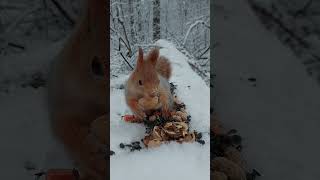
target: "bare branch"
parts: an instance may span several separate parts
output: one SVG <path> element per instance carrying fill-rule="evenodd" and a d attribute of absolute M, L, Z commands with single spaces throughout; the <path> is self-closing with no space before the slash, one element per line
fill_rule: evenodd
<path fill-rule="evenodd" d="M 134 69 L 124 56 L 121 51 L 120 54 L 124 60 L 128 65 L 131 69 L 132 71 Z"/>
<path fill-rule="evenodd" d="M 76 25 L 75 24 L 75 20 L 73 20 L 66 10 L 55 0 L 51 0 L 52 2 L 63 16 L 69 21 L 72 26 Z"/>

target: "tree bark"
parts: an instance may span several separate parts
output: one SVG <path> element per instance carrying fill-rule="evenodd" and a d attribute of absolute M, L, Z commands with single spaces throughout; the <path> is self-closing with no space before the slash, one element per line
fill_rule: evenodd
<path fill-rule="evenodd" d="M 160 39 L 160 0 L 153 0 L 153 40 L 156 41 Z"/>
<path fill-rule="evenodd" d="M 130 25 L 130 31 L 131 41 L 133 44 L 136 42 L 135 38 L 136 40 L 135 36 L 135 32 L 134 29 L 135 31 L 134 20 L 134 15 L 133 4 L 133 0 L 129 0 L 129 9 Z"/>

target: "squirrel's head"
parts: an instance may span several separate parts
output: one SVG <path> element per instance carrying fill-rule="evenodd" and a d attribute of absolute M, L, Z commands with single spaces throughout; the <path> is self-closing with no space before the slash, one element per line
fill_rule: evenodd
<path fill-rule="evenodd" d="M 134 71 L 133 80 L 133 81 L 140 92 L 143 92 L 143 96 L 148 97 L 153 97 L 158 96 L 158 89 L 160 81 L 159 78 L 156 68 L 157 61 L 159 57 L 159 49 L 157 48 L 152 49 L 146 56 L 144 56 L 143 51 L 140 47 L 139 49 L 136 66 Z"/>

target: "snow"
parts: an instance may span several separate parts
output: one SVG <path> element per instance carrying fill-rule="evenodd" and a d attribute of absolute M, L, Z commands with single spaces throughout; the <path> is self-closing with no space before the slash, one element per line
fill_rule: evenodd
<path fill-rule="evenodd" d="M 173 74 L 170 81 L 177 84 L 177 94 L 183 102 L 185 102 L 188 113 L 192 116 L 191 128 L 203 133 L 203 138 L 206 142 L 205 146 L 198 143 L 186 144 L 180 144 L 173 142 L 168 144 L 164 144 L 157 148 L 151 149 L 143 149 L 140 151 L 130 152 L 119 148 L 119 143 L 129 143 L 135 141 L 139 141 L 145 136 L 145 129 L 142 125 L 127 123 L 121 120 L 121 116 L 127 114 L 132 114 L 125 103 L 124 96 L 124 91 L 121 87 L 129 75 L 123 75 L 116 78 L 112 78 L 110 84 L 110 147 L 116 154 L 110 157 L 110 169 L 111 179 L 115 180 L 130 179 L 134 180 L 139 179 L 146 179 L 150 178 L 155 180 L 172 179 L 183 179 L 185 180 L 198 179 L 202 180 L 210 178 L 210 168 L 209 161 L 210 157 L 209 132 L 210 105 L 209 88 L 206 84 L 190 67 L 187 62 L 187 58 L 182 53 L 177 50 L 173 44 L 165 40 L 159 40 L 154 44 L 161 47 L 160 54 L 171 60 L 173 69 Z"/>
<path fill-rule="evenodd" d="M 215 108 L 226 127 L 238 129 L 240 134 L 244 137 L 244 153 L 250 167 L 255 168 L 263 174 L 262 180 L 286 179 L 295 180 L 307 179 L 312 180 L 320 179 L 319 164 L 319 157 L 320 147 L 317 142 L 319 137 L 320 119 L 319 109 L 320 105 L 319 88 L 318 84 L 306 74 L 303 66 L 288 48 L 282 45 L 280 41 L 271 33 L 266 30 L 252 11 L 246 1 L 218 0 L 214 2 L 225 8 L 224 12 L 218 11 L 215 16 L 215 41 L 221 44 L 215 48 L 215 72 L 216 76 L 215 83 Z M 248 77 L 256 77 L 258 86 L 254 87 L 246 80 Z M 225 12 L 229 12 L 228 18 L 224 18 Z"/>
<path fill-rule="evenodd" d="M 62 146 L 52 137 L 47 110 L 46 91 L 46 87 L 40 87 L 36 89 L 29 87 L 22 88 L 21 85 L 33 72 L 42 72 L 46 75 L 46 70 L 50 62 L 60 49 L 63 42 L 57 42 L 49 45 L 43 48 L 35 45 L 29 49 L 25 53 L 1 57 L 0 68 L 0 76 L 1 88 L 8 90 L 6 91 L 0 90 L 0 109 L 1 119 L 3 123 L 0 127 L 0 140 L 2 143 L 0 150 L 1 153 L 0 170 L 1 168 L 0 179 L 4 179 L 13 180 L 18 179 L 31 180 L 35 179 L 34 173 L 51 168 L 64 168 L 71 167 L 70 162 L 65 153 Z M 34 167 L 34 170 L 27 170 L 27 165 L 29 168 Z M 10 80 L 9 83 L 2 83 L 6 80 Z"/>

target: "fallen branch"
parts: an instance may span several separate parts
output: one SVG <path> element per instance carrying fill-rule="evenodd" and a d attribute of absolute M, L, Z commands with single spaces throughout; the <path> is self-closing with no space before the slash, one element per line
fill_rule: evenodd
<path fill-rule="evenodd" d="M 201 57 L 208 52 L 210 48 L 210 47 L 211 46 L 207 47 L 205 51 L 201 53 L 201 55 L 196 58 L 200 59 L 204 57 Z"/>
<path fill-rule="evenodd" d="M 76 25 L 75 24 L 75 22 L 64 8 L 55 0 L 51 0 L 52 2 L 64 17 L 69 21 L 72 26 Z"/>
<path fill-rule="evenodd" d="M 23 46 L 15 43 L 9 42 L 8 41 L 8 46 L 9 46 L 20 49 L 24 50 L 26 48 Z"/>
<path fill-rule="evenodd" d="M 201 75 L 199 76 L 206 77 L 206 74 L 205 74 L 197 67 L 193 64 L 189 62 L 188 63 L 191 67 L 193 69 L 197 71 L 199 71 L 197 72 Z"/>

